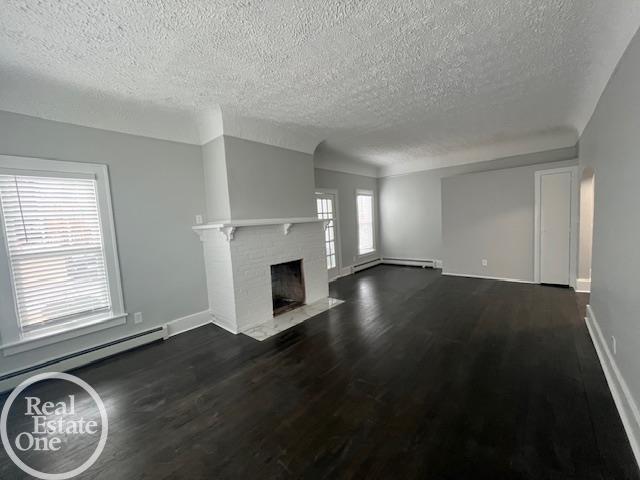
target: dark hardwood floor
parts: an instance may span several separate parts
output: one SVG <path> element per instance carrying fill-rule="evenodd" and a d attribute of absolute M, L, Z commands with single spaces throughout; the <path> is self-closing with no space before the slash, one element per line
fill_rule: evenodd
<path fill-rule="evenodd" d="M 133 351 L 72 372 L 90 383 L 106 401 L 111 428 L 106 449 L 95 465 L 80 478 L 111 479 L 163 478 L 216 479 L 310 478 L 469 479 L 639 479 L 638 470 L 583 320 L 585 300 L 568 289 L 441 276 L 436 270 L 382 266 L 333 282 L 330 294 L 347 302 L 262 343 L 209 326 Z M 1 451 L 0 479 L 25 478 Z M 43 390 L 64 389 L 54 384 L 35 387 Z M 86 445 L 76 451 L 79 456 L 96 446 Z M 55 459 L 61 465 L 72 459 Z"/>

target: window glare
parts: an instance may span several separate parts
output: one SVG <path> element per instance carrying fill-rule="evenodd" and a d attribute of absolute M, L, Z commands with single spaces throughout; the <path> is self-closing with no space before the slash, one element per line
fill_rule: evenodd
<path fill-rule="evenodd" d="M 358 225 L 358 234 L 359 241 L 358 250 L 360 255 L 370 253 L 374 251 L 374 227 L 373 220 L 374 216 L 373 211 L 373 196 L 369 194 L 357 194 L 357 201 Z"/>

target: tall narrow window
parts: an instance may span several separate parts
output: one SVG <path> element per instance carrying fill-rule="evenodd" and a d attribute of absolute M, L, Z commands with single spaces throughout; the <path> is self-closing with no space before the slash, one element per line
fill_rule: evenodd
<path fill-rule="evenodd" d="M 336 193 L 331 193 L 324 191 L 322 192 L 316 192 L 316 196 L 317 212 L 318 218 L 326 220 L 325 235 L 325 245 L 327 269 L 331 276 L 337 273 L 337 259 L 336 236 L 336 214 L 335 207 Z"/>
<path fill-rule="evenodd" d="M 19 338 L 48 330 L 76 326 L 88 320 L 111 319 L 118 313 L 122 314 L 122 302 L 118 279 L 114 245 L 105 241 L 105 230 L 112 233 L 112 225 L 103 218 L 103 212 L 110 212 L 110 208 L 102 208 L 110 199 L 100 198 L 101 186 L 103 197 L 108 196 L 108 187 L 102 186 L 94 173 L 74 172 L 31 171 L 0 168 L 0 208 L 5 247 L 7 253 L 11 287 L 13 291 L 15 315 Z M 101 166 L 89 166 L 97 169 Z"/>
<path fill-rule="evenodd" d="M 358 228 L 358 252 L 361 256 L 375 251 L 374 232 L 375 227 L 374 222 L 374 211 L 373 192 L 367 191 L 357 191 L 357 206 Z"/>

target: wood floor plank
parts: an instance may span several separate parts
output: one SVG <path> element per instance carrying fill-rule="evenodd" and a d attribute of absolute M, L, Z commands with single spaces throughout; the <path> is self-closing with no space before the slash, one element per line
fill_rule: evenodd
<path fill-rule="evenodd" d="M 331 283 L 331 295 L 347 302 L 263 342 L 208 326 L 73 371 L 93 386 L 108 405 L 110 424 L 108 445 L 97 463 L 81 477 L 90 479 L 137 478 L 266 478 L 593 479 L 640 479 L 640 475 L 583 321 L 585 298 L 568 289 L 456 277 L 443 277 L 435 270 L 405 267 L 379 266 Z M 0 451 L 0 479 L 26 478 Z M 64 385 L 35 385 L 34 391 L 63 397 Z M 74 451 L 78 458 L 95 448 L 90 443 Z M 77 458 L 56 459 L 57 467 L 73 463 Z"/>

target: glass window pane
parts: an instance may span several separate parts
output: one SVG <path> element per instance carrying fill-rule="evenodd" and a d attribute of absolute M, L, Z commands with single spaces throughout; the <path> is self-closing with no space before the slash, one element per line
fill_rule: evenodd
<path fill-rule="evenodd" d="M 373 234 L 374 230 L 373 225 L 373 197 L 370 195 L 358 195 L 357 200 L 358 217 L 359 251 L 360 254 L 371 253 L 374 249 L 374 239 Z"/>
<path fill-rule="evenodd" d="M 3 225 L 12 275 L 12 280 L 18 317 L 23 331 L 56 321 L 65 321 L 72 317 L 89 316 L 112 308 L 103 242 L 96 180 L 90 179 L 55 177 L 0 175 L 0 203 L 2 207 L 4 221 Z"/>

